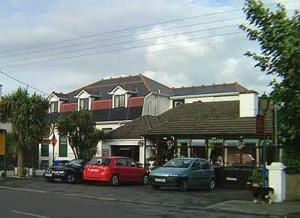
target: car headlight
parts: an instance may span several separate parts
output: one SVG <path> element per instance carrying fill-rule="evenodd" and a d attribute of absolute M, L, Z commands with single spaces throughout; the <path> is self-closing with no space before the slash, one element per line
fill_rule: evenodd
<path fill-rule="evenodd" d="M 169 174 L 170 177 L 178 177 L 180 175 L 178 174 Z"/>

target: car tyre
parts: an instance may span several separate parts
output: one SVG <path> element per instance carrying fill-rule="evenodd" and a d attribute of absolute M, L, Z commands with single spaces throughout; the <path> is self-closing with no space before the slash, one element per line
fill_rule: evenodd
<path fill-rule="evenodd" d="M 151 185 L 151 188 L 154 190 L 158 190 L 159 188 L 159 186 L 157 185 Z"/>
<path fill-rule="evenodd" d="M 213 179 L 211 179 L 208 184 L 208 189 L 212 191 L 213 189 L 214 191 L 215 185 L 215 180 Z"/>
<path fill-rule="evenodd" d="M 144 185 L 148 185 L 149 183 L 149 177 L 146 173 L 142 178 L 142 184 Z"/>
<path fill-rule="evenodd" d="M 119 184 L 119 179 L 118 175 L 113 175 L 111 178 L 110 184 L 113 186 L 118 186 Z"/>
<path fill-rule="evenodd" d="M 67 173 L 67 175 L 65 176 L 65 180 L 66 182 L 71 184 L 75 183 L 75 174 L 71 172 Z"/>
<path fill-rule="evenodd" d="M 189 187 L 188 181 L 189 180 L 185 179 L 181 181 L 180 186 L 180 190 L 184 192 L 188 191 Z"/>
<path fill-rule="evenodd" d="M 53 184 L 54 180 L 53 178 L 46 178 L 47 183 L 48 182 L 52 182 Z"/>

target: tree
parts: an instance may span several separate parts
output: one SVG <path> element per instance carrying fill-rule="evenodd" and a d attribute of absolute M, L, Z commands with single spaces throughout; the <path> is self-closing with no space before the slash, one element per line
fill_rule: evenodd
<path fill-rule="evenodd" d="M 35 149 L 42 140 L 45 133 L 44 131 L 47 124 L 47 115 L 48 101 L 39 95 L 34 94 L 30 96 L 29 92 L 25 89 L 21 88 L 18 88 L 17 91 L 11 93 L 3 98 L 2 106 L 3 110 L 2 119 L 7 122 L 11 123 L 12 129 L 13 146 L 13 151 L 17 154 L 18 162 L 18 176 L 24 176 L 24 162 L 26 157 L 24 157 L 24 152 L 29 149 Z"/>
<path fill-rule="evenodd" d="M 75 158 L 81 158 L 87 160 L 91 159 L 95 155 L 97 151 L 97 146 L 99 141 L 103 139 L 103 132 L 95 127 L 96 124 L 91 115 L 88 111 L 76 111 L 78 112 L 73 112 L 67 115 L 63 114 L 59 117 L 57 125 L 58 131 L 60 136 L 66 136 L 73 151 Z"/>
<path fill-rule="evenodd" d="M 299 144 L 300 138 L 300 15 L 299 11 L 295 11 L 293 15 L 289 15 L 283 5 L 278 4 L 275 10 L 268 9 L 260 0 L 247 0 L 245 4 L 244 11 L 248 20 L 251 25 L 241 25 L 241 28 L 248 33 L 248 38 L 259 43 L 261 50 L 261 54 L 253 52 L 247 52 L 246 55 L 252 57 L 257 63 L 255 66 L 260 68 L 264 72 L 269 75 L 273 75 L 276 77 L 270 83 L 272 90 L 270 97 L 274 103 L 278 106 L 279 136 L 279 140 L 283 145 L 289 166 L 297 164 L 300 168 L 300 148 Z"/>

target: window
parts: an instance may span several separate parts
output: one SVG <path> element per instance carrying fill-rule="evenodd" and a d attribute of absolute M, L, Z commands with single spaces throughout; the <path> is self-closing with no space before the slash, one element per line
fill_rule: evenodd
<path fill-rule="evenodd" d="M 184 104 L 184 99 L 179 99 L 181 100 L 173 100 L 173 108 L 174 108 L 180 105 Z"/>
<path fill-rule="evenodd" d="M 53 113 L 58 112 L 58 101 L 52 101 L 54 102 L 50 102 L 50 113 Z"/>
<path fill-rule="evenodd" d="M 67 138 L 65 137 L 60 136 L 59 149 L 59 157 L 67 157 Z"/>
<path fill-rule="evenodd" d="M 114 108 L 125 107 L 125 95 L 115 95 L 114 98 Z"/>
<path fill-rule="evenodd" d="M 208 162 L 207 161 L 201 160 L 202 169 L 210 169 L 210 166 Z"/>
<path fill-rule="evenodd" d="M 125 159 L 117 159 L 117 161 L 116 165 L 119 166 L 127 167 L 127 163 L 126 163 Z"/>
<path fill-rule="evenodd" d="M 199 160 L 195 160 L 192 166 L 192 169 L 200 169 L 201 168 L 200 161 Z"/>
<path fill-rule="evenodd" d="M 79 110 L 89 110 L 89 98 L 83 98 L 79 100 Z"/>
<path fill-rule="evenodd" d="M 47 144 L 42 144 L 41 147 L 41 156 L 44 157 L 49 157 L 49 145 Z"/>
<path fill-rule="evenodd" d="M 111 128 L 102 128 L 103 133 L 105 134 L 111 131 L 113 129 Z"/>

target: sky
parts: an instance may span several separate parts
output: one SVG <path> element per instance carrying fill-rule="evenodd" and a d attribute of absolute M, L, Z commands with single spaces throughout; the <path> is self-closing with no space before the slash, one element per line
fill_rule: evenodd
<path fill-rule="evenodd" d="M 249 89 L 262 93 L 270 91 L 269 82 L 273 79 L 254 67 L 255 63 L 251 58 L 243 56 L 246 51 L 260 51 L 257 43 L 248 41 L 245 33 L 239 29 L 239 25 L 246 22 L 242 9 L 244 5 L 244 0 L 42 0 L 0 0 L 0 72 L 0 80 L 3 95 L 10 93 L 21 86 L 46 96 L 53 91 L 67 93 L 104 78 L 143 74 L 170 87 L 175 87 L 205 85 L 237 82 Z M 289 10 L 300 9 L 300 0 L 281 0 Z M 264 2 L 272 7 L 279 1 L 265 0 Z"/>

